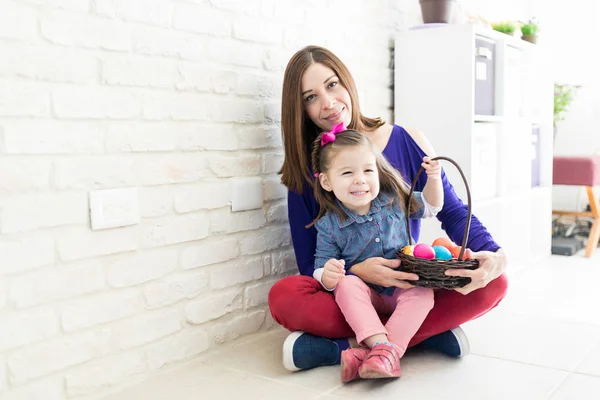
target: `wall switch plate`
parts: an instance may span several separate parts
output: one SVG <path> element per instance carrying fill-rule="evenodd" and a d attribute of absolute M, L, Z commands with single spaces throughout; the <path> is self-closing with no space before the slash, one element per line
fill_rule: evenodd
<path fill-rule="evenodd" d="M 241 178 L 233 181 L 232 185 L 231 208 L 232 212 L 249 210 L 262 208 L 263 204 L 263 185 L 261 177 L 251 177 L 249 178 Z"/>
<path fill-rule="evenodd" d="M 96 190 L 90 192 L 90 200 L 91 222 L 92 230 L 98 230 L 133 225 L 140 222 L 139 201 L 138 188 L 124 188 L 122 189 Z"/>

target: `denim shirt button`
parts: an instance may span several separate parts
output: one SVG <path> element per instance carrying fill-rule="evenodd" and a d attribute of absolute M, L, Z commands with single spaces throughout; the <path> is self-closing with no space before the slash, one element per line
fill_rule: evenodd
<path fill-rule="evenodd" d="M 375 242 L 379 243 L 380 242 L 380 238 L 375 238 Z"/>
<path fill-rule="evenodd" d="M 369 222 L 372 222 L 373 220 L 372 216 L 371 218 L 370 216 L 368 219 Z"/>

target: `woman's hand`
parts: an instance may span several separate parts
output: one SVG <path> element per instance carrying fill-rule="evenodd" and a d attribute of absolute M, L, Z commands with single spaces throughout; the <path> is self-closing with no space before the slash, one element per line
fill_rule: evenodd
<path fill-rule="evenodd" d="M 418 275 L 394 270 L 400 266 L 400 260 L 396 259 L 389 260 L 381 257 L 373 257 L 352 266 L 349 271 L 356 275 L 364 281 L 368 283 L 388 287 L 398 287 L 404 289 L 415 287 L 406 281 L 418 280 Z"/>
<path fill-rule="evenodd" d="M 506 254 L 501 248 L 495 252 L 483 251 L 473 253 L 473 259 L 479 260 L 479 266 L 476 270 L 460 269 L 449 269 L 444 273 L 448 276 L 454 276 L 467 277 L 471 278 L 471 282 L 464 287 L 455 289 L 458 292 L 465 295 L 475 290 L 485 287 L 490 282 L 499 277 L 505 270 L 507 263 Z"/>

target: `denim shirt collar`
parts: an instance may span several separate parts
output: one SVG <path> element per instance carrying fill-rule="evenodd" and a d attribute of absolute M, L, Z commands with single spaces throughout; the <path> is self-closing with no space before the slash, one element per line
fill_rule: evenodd
<path fill-rule="evenodd" d="M 376 198 L 372 200 L 370 209 L 368 213 L 364 215 L 360 215 L 350 210 L 343 205 L 340 201 L 336 199 L 337 204 L 339 205 L 342 210 L 346 213 L 347 217 L 345 221 L 338 220 L 340 229 L 348 226 L 354 223 L 363 223 L 368 221 L 372 221 L 373 218 L 371 216 L 378 213 L 385 206 L 389 203 L 391 197 L 392 196 L 386 193 L 380 192 Z"/>

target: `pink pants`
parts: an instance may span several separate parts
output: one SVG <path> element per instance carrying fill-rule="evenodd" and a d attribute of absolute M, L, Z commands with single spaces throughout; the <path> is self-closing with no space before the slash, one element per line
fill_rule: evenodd
<path fill-rule="evenodd" d="M 381 294 L 371 288 L 357 276 L 346 275 L 337 285 L 334 291 L 335 299 L 346 320 L 355 333 L 358 343 L 362 343 L 366 338 L 378 334 L 386 334 L 389 341 L 395 344 L 403 355 L 409 343 L 434 305 L 434 297 L 432 289 L 417 287 L 409 289 L 396 289 L 391 296 Z M 390 316 L 384 327 L 378 313 Z"/>

